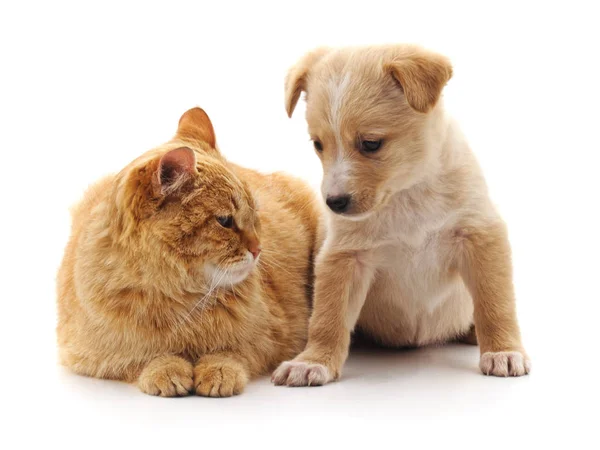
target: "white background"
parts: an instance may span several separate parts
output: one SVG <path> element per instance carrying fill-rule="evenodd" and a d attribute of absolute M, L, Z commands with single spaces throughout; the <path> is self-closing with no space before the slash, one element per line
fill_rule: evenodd
<path fill-rule="evenodd" d="M 569 444 L 569 448 L 598 448 L 598 392 L 599 254 L 598 109 L 600 82 L 598 16 L 590 2 L 443 2 L 370 1 L 358 2 L 216 2 L 166 2 L 162 8 L 145 3 L 73 2 L 1 2 L 0 12 L 1 271 L 1 448 L 21 448 L 31 444 L 75 448 L 255 446 L 287 448 L 394 447 L 522 448 L 527 445 Z M 230 399 L 160 399 L 144 395 L 131 385 L 77 377 L 56 366 L 54 278 L 69 231 L 68 207 L 79 198 L 84 188 L 103 174 L 118 170 L 139 154 L 171 137 L 182 112 L 198 104 L 212 117 L 221 149 L 231 160 L 263 171 L 287 170 L 318 186 L 322 173 L 305 131 L 302 103 L 290 121 L 283 109 L 283 79 L 287 68 L 313 46 L 414 41 L 448 55 L 454 63 L 454 77 L 446 88 L 445 104 L 461 122 L 487 176 L 491 193 L 508 223 L 514 252 L 515 282 L 524 341 L 533 359 L 534 373 L 521 379 L 488 378 L 477 373 L 478 349 L 459 345 L 408 352 L 359 352 L 351 356 L 343 381 L 322 388 L 294 389 L 271 387 L 266 377 L 251 383 L 243 395 Z"/>

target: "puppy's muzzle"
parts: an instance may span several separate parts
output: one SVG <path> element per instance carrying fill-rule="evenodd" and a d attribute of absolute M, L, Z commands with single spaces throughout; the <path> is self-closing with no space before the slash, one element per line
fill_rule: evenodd
<path fill-rule="evenodd" d="M 351 202 L 351 195 L 342 195 L 340 196 L 335 196 L 327 197 L 326 202 L 327 206 L 334 212 L 338 214 L 344 213 L 349 209 Z"/>

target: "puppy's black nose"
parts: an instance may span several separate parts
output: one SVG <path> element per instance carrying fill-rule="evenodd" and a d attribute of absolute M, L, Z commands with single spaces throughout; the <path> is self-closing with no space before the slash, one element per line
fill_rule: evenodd
<path fill-rule="evenodd" d="M 342 213 L 346 211 L 349 207 L 351 198 L 350 195 L 343 195 L 339 196 L 326 197 L 326 203 L 331 210 L 336 213 Z"/>

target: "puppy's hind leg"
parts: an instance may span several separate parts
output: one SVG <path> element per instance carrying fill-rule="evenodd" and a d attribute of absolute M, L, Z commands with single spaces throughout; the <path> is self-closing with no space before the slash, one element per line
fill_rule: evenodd
<path fill-rule="evenodd" d="M 476 333 L 475 325 L 473 324 L 465 334 L 458 336 L 456 340 L 457 342 L 469 345 L 478 345 L 478 341 Z"/>

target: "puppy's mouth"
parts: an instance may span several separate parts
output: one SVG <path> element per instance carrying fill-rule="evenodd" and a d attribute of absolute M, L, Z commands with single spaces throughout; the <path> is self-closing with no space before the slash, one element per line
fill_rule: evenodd
<path fill-rule="evenodd" d="M 338 214 L 338 216 L 344 219 L 351 221 L 359 222 L 365 220 L 371 216 L 376 212 L 372 209 L 365 212 L 355 213 L 346 213 Z"/>
<path fill-rule="evenodd" d="M 383 192 L 383 194 L 377 197 L 374 202 L 357 201 L 353 199 L 350 199 L 346 208 L 342 211 L 337 210 L 336 208 L 331 206 L 330 202 L 326 202 L 332 212 L 338 217 L 351 221 L 362 221 L 377 213 L 387 202 L 390 196 L 389 192 Z M 368 202 L 368 206 L 364 204 Z"/>

